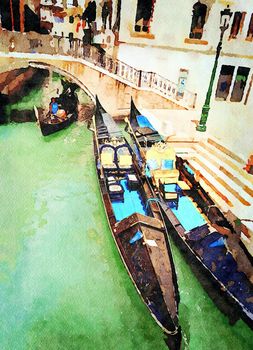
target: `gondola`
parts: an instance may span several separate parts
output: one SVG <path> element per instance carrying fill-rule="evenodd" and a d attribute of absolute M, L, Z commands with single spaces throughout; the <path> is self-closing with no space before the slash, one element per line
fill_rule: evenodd
<path fill-rule="evenodd" d="M 252 260 L 247 254 L 236 233 L 235 226 L 230 223 L 196 179 L 188 161 L 176 156 L 167 142 L 150 143 L 148 148 L 139 141 L 140 136 L 136 127 L 138 123 L 137 115 L 141 115 L 132 100 L 130 115 L 127 128 L 133 141 L 139 165 L 147 176 L 161 206 L 168 233 L 174 240 L 183 253 L 188 263 L 206 291 L 221 311 L 228 316 L 232 325 L 241 317 L 253 330 L 253 277 Z M 244 254 L 244 266 L 240 265 L 235 254 Z M 238 252 L 230 248 L 234 245 Z M 157 159 L 160 165 L 154 164 Z"/>
<path fill-rule="evenodd" d="M 69 86 L 69 84 L 64 84 L 67 85 L 63 87 L 63 92 L 57 97 L 52 97 L 50 102 L 48 111 L 44 109 L 39 112 L 35 105 L 34 107 L 34 111 L 43 136 L 46 136 L 61 130 L 68 127 L 77 119 L 78 113 L 78 97 L 75 92 L 76 86 Z"/>
<path fill-rule="evenodd" d="M 122 132 L 112 118 L 104 109 L 96 97 L 96 109 L 94 119 L 94 150 L 98 180 L 105 209 L 112 234 L 122 260 L 135 287 L 154 319 L 166 334 L 167 343 L 171 349 L 180 349 L 181 337 L 181 330 L 179 325 L 178 314 L 179 297 L 176 272 L 174 266 L 169 242 L 160 208 L 145 178 L 140 176 L 140 171 L 136 163 L 132 149 L 123 136 Z"/>
<path fill-rule="evenodd" d="M 131 111 L 129 119 L 130 121 L 131 129 L 134 133 L 135 137 L 135 139 L 137 142 L 139 147 L 149 147 L 158 142 L 163 141 L 163 138 L 144 115 L 140 114 L 134 103 L 132 99 L 131 100 Z"/>
<path fill-rule="evenodd" d="M 62 115 L 51 114 L 53 113 L 42 111 L 40 114 L 36 106 L 34 106 L 35 115 L 39 124 L 43 137 L 54 133 L 68 127 L 69 126 L 77 119 L 77 115 L 75 112 L 69 113 L 68 112 L 64 110 L 64 114 L 63 112 Z"/>

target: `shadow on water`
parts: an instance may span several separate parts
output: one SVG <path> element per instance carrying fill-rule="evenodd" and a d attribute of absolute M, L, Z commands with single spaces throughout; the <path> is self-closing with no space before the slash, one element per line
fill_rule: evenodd
<path fill-rule="evenodd" d="M 76 127 L 76 123 L 73 123 L 65 129 L 64 130 L 64 134 L 61 129 L 59 131 L 49 135 L 45 136 L 42 135 L 40 130 L 41 137 L 44 141 L 45 142 L 51 142 L 55 140 L 56 141 L 63 138 L 69 137 L 73 132 L 73 131 Z"/>
<path fill-rule="evenodd" d="M 181 350 L 187 350 L 191 347 L 189 347 L 190 341 L 190 311 L 188 307 L 184 304 L 181 301 L 180 308 L 180 314 L 184 315 L 183 316 L 183 318 L 181 318 L 182 335 Z"/>

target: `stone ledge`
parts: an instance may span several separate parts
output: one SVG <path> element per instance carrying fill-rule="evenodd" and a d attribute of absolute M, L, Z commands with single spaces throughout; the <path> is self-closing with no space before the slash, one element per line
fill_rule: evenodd
<path fill-rule="evenodd" d="M 238 189 L 238 187 L 236 191 L 235 188 L 230 185 L 232 184 L 228 184 L 228 179 L 225 180 L 219 176 L 219 170 L 215 171 L 212 169 L 207 165 L 200 159 L 196 157 L 195 160 L 193 157 L 193 161 L 200 167 L 200 170 L 203 176 L 203 169 L 211 176 L 216 183 L 218 183 L 232 195 L 241 203 L 245 206 L 249 206 L 252 204 L 247 200 L 240 194 L 242 192 Z"/>
<path fill-rule="evenodd" d="M 241 176 L 251 184 L 253 184 L 253 177 L 244 170 L 243 169 L 239 167 L 238 162 L 234 163 L 236 162 L 230 157 L 224 153 L 219 149 L 209 143 L 200 142 L 198 145 L 210 153 L 216 158 L 217 158 L 225 164 L 236 172 L 240 174 L 240 176 Z"/>
<path fill-rule="evenodd" d="M 243 165 L 245 165 L 245 160 L 244 160 L 240 157 L 236 155 L 236 154 L 225 147 L 221 145 L 214 140 L 210 138 L 208 138 L 207 142 L 209 143 L 227 155 L 231 158 L 235 160 Z"/>
<path fill-rule="evenodd" d="M 188 44 L 203 45 L 208 45 L 208 41 L 199 39 L 185 38 L 184 41 L 184 43 Z"/>
<path fill-rule="evenodd" d="M 199 149 L 199 147 L 195 148 L 198 154 L 204 158 L 208 159 L 208 163 L 209 161 L 217 170 L 221 172 L 238 186 L 244 191 L 252 197 L 253 197 L 253 190 L 252 186 L 246 184 L 244 180 L 239 173 L 231 169 L 218 158 L 217 158 L 211 153 L 207 150 L 204 147 Z M 200 143 L 200 147 L 202 146 Z"/>
<path fill-rule="evenodd" d="M 142 32 L 131 32 L 130 36 L 132 37 L 141 38 L 151 39 L 155 39 L 155 35 L 150 33 Z"/>

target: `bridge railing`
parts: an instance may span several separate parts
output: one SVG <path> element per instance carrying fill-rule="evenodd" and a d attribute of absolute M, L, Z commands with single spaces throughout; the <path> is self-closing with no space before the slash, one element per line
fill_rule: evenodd
<path fill-rule="evenodd" d="M 8 51 L 36 53 L 53 54 L 72 56 L 88 62 L 96 67 L 99 67 L 111 74 L 139 88 L 157 93 L 167 99 L 169 99 L 182 106 L 188 108 L 195 108 L 196 99 L 197 95 L 186 89 L 179 92 L 178 84 L 169 80 L 154 72 L 149 72 L 137 69 L 107 54 L 97 46 L 91 45 L 83 45 L 81 40 L 76 40 L 70 44 L 69 39 L 64 37 L 26 33 L 10 32 L 3 30 L 1 34 L 0 50 Z M 3 37 L 2 33 L 6 34 Z"/>

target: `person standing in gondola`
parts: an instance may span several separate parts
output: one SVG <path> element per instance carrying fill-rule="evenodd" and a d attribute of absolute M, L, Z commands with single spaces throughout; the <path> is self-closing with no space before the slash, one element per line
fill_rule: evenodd
<path fill-rule="evenodd" d="M 59 106 L 54 97 L 53 98 L 52 96 L 51 101 L 49 105 L 49 110 L 51 114 L 56 115 L 59 109 Z"/>

